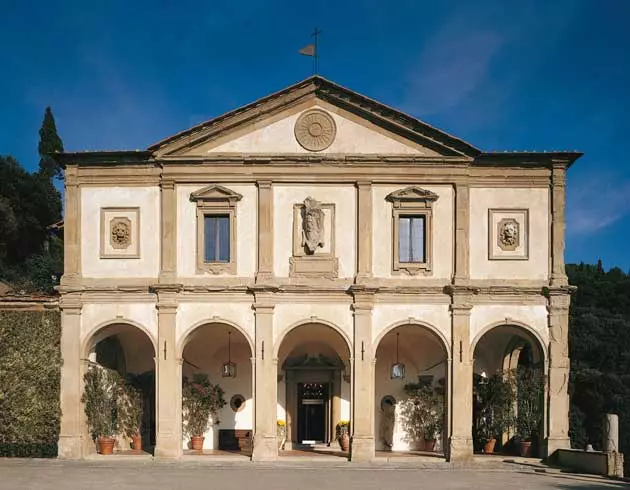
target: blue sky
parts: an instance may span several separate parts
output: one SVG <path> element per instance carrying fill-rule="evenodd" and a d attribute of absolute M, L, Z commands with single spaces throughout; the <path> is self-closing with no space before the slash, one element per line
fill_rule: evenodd
<path fill-rule="evenodd" d="M 578 150 L 586 153 L 568 173 L 567 262 L 602 260 L 607 268 L 615 265 L 630 270 L 630 166 L 627 160 L 630 149 L 630 0 L 458 1 L 321 1 L 314 2 L 221 0 L 162 2 L 106 0 L 47 2 L 1 0 L 0 23 L 0 154 L 12 154 L 31 170 L 37 166 L 37 134 L 46 104 L 52 106 L 66 150 L 143 148 L 171 134 L 310 76 L 311 62 L 296 51 L 310 41 L 309 35 L 315 25 L 324 31 L 320 39 L 320 74 L 338 83 L 414 115 L 485 150 Z"/>

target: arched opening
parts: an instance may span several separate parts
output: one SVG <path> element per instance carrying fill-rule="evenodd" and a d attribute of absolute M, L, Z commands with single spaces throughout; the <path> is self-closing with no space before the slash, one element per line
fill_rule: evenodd
<path fill-rule="evenodd" d="M 98 329 L 88 340 L 85 346 L 86 357 L 88 365 L 97 365 L 115 371 L 132 387 L 139 393 L 138 401 L 141 405 L 141 416 L 140 431 L 142 451 L 153 452 L 156 441 L 155 376 L 155 352 L 153 343 L 148 334 L 141 328 L 132 324 L 122 322 L 110 324 Z M 116 445 L 116 450 L 120 452 L 132 451 L 132 440 L 123 434 L 118 434 Z"/>
<path fill-rule="evenodd" d="M 417 452 L 444 455 L 447 433 L 447 381 L 448 351 L 442 338 L 428 327 L 417 324 L 403 324 L 388 331 L 378 343 L 376 351 L 375 380 L 375 451 L 392 451 Z"/>
<path fill-rule="evenodd" d="M 182 443 L 184 454 L 214 453 L 225 451 L 247 455 L 251 454 L 251 446 L 253 423 L 253 405 L 252 352 L 250 342 L 239 329 L 229 324 L 213 322 L 204 324 L 195 328 L 186 338 L 182 350 L 182 384 L 202 378 L 221 389 L 224 405 L 218 408 L 215 419 L 210 418 L 207 430 L 202 434 L 192 434 L 184 430 Z M 204 437 L 201 451 L 192 451 L 191 439 L 192 435 Z M 184 424 L 186 429 L 186 413 L 183 412 Z"/>
<path fill-rule="evenodd" d="M 535 334 L 523 326 L 508 324 L 503 324 L 488 329 L 478 340 L 474 346 L 473 383 L 473 435 L 474 451 L 484 453 L 504 453 L 525 455 L 519 441 L 532 441 L 532 446 L 529 454 L 534 455 L 538 454 L 544 427 L 545 358 L 543 345 Z"/>
<path fill-rule="evenodd" d="M 282 435 L 287 441 L 280 441 L 281 449 L 320 449 L 328 446 L 338 450 L 336 443 L 336 427 L 338 422 L 350 420 L 350 349 L 347 340 L 333 327 L 320 323 L 306 323 L 290 330 L 282 340 L 278 350 L 278 392 L 277 419 L 286 423 L 286 432 Z"/>

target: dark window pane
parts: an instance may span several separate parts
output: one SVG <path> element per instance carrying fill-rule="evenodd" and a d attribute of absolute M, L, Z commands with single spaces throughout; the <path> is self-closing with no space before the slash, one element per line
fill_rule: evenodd
<path fill-rule="evenodd" d="M 230 258 L 230 225 L 229 216 L 224 216 L 217 215 L 213 216 L 204 216 L 204 262 L 229 262 Z"/>
<path fill-rule="evenodd" d="M 225 216 L 217 218 L 218 224 L 219 236 L 217 260 L 221 262 L 229 262 L 230 258 L 230 225 L 229 218 Z"/>
<path fill-rule="evenodd" d="M 399 216 L 399 235 L 398 240 L 399 262 L 404 263 L 424 263 L 426 259 L 425 250 L 426 237 L 425 220 L 425 216 Z"/>
<path fill-rule="evenodd" d="M 425 260 L 425 223 L 424 216 L 420 216 L 412 218 L 411 233 L 411 244 L 412 254 L 411 261 L 423 263 Z"/>
<path fill-rule="evenodd" d="M 399 217 L 399 241 L 398 245 L 399 249 L 399 262 L 410 262 L 410 236 L 411 218 L 407 217 Z"/>

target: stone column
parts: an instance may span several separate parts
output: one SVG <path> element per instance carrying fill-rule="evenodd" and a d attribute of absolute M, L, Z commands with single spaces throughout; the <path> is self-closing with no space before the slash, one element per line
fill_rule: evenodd
<path fill-rule="evenodd" d="M 372 345 L 372 292 L 359 292 L 355 290 L 355 301 L 352 306 L 354 321 L 353 356 L 353 386 L 352 409 L 352 432 L 350 454 L 351 461 L 369 461 L 375 458 L 374 424 L 374 355 Z"/>
<path fill-rule="evenodd" d="M 361 181 L 357 183 L 357 249 L 357 273 L 355 282 L 360 283 L 364 280 L 372 276 L 372 210 L 372 185 L 371 181 Z"/>
<path fill-rule="evenodd" d="M 177 352 L 176 325 L 176 320 L 178 304 L 175 292 L 159 291 L 158 296 L 158 336 L 156 372 L 156 404 L 157 418 L 155 457 L 162 458 L 179 458 L 182 454 L 181 387 L 181 360 Z"/>
<path fill-rule="evenodd" d="M 163 284 L 171 284 L 175 283 L 177 275 L 177 245 L 176 241 L 177 233 L 177 203 L 174 180 L 163 180 L 160 185 L 161 189 L 161 262 L 159 277 L 159 282 Z"/>
<path fill-rule="evenodd" d="M 256 282 L 263 282 L 268 281 L 273 278 L 274 274 L 273 239 L 274 235 L 273 228 L 274 224 L 273 217 L 273 189 L 271 181 L 261 181 L 257 183 L 258 185 L 258 269 L 256 277 Z"/>
<path fill-rule="evenodd" d="M 447 455 L 449 461 L 465 460 L 473 456 L 472 424 L 473 368 L 473 361 L 470 351 L 470 315 L 472 307 L 470 296 L 454 294 L 451 306 L 452 334 L 450 368 L 451 376 L 450 382 L 451 398 L 451 404 L 449 408 L 451 423 L 451 430 Z"/>
<path fill-rule="evenodd" d="M 559 290 L 550 290 L 549 295 L 548 315 L 549 329 L 549 363 L 548 386 L 548 425 L 547 456 L 551 455 L 558 449 L 570 448 L 569 429 L 569 399 L 568 390 L 570 362 L 569 363 L 568 340 L 569 312 L 570 296 L 566 287 Z"/>
<path fill-rule="evenodd" d="M 83 456 L 82 452 L 83 440 L 83 406 L 81 399 L 83 388 L 81 376 L 81 337 L 80 333 L 81 321 L 81 305 L 80 298 L 73 295 L 63 295 L 60 305 L 61 311 L 61 340 L 60 345 L 62 358 L 60 390 L 61 424 L 58 445 L 58 457 L 62 459 L 79 459 Z"/>
<path fill-rule="evenodd" d="M 568 163 L 566 160 L 552 160 L 551 189 L 551 286 L 563 286 L 568 284 L 568 279 L 566 275 L 564 259 L 565 237 L 566 178 L 566 170 Z"/>
<path fill-rule="evenodd" d="M 64 273 L 61 282 L 62 286 L 70 286 L 79 283 L 81 279 L 81 225 L 80 212 L 81 200 L 80 195 L 81 189 L 78 184 L 78 179 L 77 175 L 78 169 L 76 165 L 68 165 L 65 171 L 65 195 L 64 218 Z"/>
<path fill-rule="evenodd" d="M 454 284 L 459 285 L 468 285 L 470 276 L 469 257 L 469 251 L 470 243 L 469 238 L 470 218 L 469 214 L 470 210 L 470 192 L 468 183 L 462 183 L 455 186 L 455 259 Z"/>
<path fill-rule="evenodd" d="M 255 313 L 255 383 L 254 406 L 255 413 L 254 444 L 252 459 L 257 461 L 272 460 L 278 457 L 277 434 L 277 360 L 274 356 L 273 331 L 273 315 L 274 305 L 268 300 L 259 300 L 253 306 Z"/>

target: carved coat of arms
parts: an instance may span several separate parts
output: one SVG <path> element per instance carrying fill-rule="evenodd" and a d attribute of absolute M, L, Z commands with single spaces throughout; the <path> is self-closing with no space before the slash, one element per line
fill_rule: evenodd
<path fill-rule="evenodd" d="M 307 254 L 311 255 L 315 253 L 318 248 L 324 246 L 324 213 L 320 202 L 310 197 L 305 199 L 302 214 L 302 244 L 305 249 Z"/>

